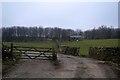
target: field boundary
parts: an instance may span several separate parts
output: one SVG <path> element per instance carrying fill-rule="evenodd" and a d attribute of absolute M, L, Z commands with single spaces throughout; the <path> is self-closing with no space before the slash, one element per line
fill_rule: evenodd
<path fill-rule="evenodd" d="M 90 47 L 89 50 L 89 56 L 96 59 L 106 61 L 111 61 L 118 64 L 119 66 L 120 64 L 120 47 Z"/>

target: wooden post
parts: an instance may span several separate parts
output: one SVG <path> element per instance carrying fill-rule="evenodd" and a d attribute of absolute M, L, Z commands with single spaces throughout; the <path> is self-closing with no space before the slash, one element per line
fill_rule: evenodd
<path fill-rule="evenodd" d="M 11 43 L 11 48 L 10 46 L 11 51 L 10 49 L 10 56 L 12 57 L 9 57 L 13 60 L 14 60 L 13 51 L 13 43 Z"/>
<path fill-rule="evenodd" d="M 52 52 L 53 56 L 53 59 L 54 61 L 57 60 L 57 53 L 56 55 L 55 51 L 53 47 L 53 54 Z"/>
<path fill-rule="evenodd" d="M 79 56 L 80 55 L 79 50 L 80 52 L 80 47 L 77 47 L 77 56 Z"/>
<path fill-rule="evenodd" d="M 11 43 L 11 51 L 10 51 L 12 55 L 13 51 L 13 43 Z"/>

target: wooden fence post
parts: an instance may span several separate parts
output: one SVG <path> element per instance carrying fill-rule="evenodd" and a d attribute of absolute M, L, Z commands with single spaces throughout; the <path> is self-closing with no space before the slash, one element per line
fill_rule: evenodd
<path fill-rule="evenodd" d="M 10 51 L 12 55 L 13 51 L 13 43 L 11 43 L 11 51 Z"/>
<path fill-rule="evenodd" d="M 13 43 L 11 43 L 11 45 L 10 50 L 11 48 L 10 53 L 12 60 L 14 60 L 13 51 Z"/>
<path fill-rule="evenodd" d="M 53 54 L 52 52 L 53 56 L 53 59 L 54 61 L 57 60 L 57 53 L 56 55 L 55 51 L 53 47 Z"/>

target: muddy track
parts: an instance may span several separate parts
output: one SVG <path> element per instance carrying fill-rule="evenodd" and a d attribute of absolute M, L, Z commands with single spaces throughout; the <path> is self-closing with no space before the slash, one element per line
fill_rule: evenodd
<path fill-rule="evenodd" d="M 118 74 L 119 71 L 117 71 L 112 67 L 106 64 L 105 65 L 103 61 L 98 61 L 93 59 L 80 57 L 71 56 L 60 54 L 58 54 L 58 56 L 59 64 L 57 65 L 52 62 L 48 60 L 21 60 L 10 69 L 7 74 L 3 75 L 3 78 L 33 78 L 115 78 L 120 77 Z"/>

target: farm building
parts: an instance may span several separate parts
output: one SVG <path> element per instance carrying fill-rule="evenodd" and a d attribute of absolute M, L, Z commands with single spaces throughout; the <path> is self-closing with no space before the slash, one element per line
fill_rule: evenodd
<path fill-rule="evenodd" d="M 79 41 L 83 39 L 83 36 L 70 36 L 70 41 Z"/>

